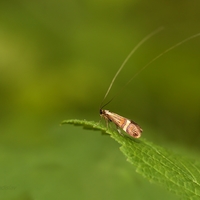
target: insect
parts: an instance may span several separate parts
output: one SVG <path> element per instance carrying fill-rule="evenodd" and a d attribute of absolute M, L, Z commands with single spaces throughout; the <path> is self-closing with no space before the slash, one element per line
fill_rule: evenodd
<path fill-rule="evenodd" d="M 115 113 L 111 112 L 108 110 L 106 110 L 100 109 L 100 116 L 107 120 L 108 121 L 112 122 L 117 126 L 117 130 L 119 128 L 121 128 L 127 133 L 131 136 L 135 138 L 139 138 L 140 137 L 143 130 L 142 129 L 137 123 L 131 120 L 121 116 Z"/>
<path fill-rule="evenodd" d="M 113 84 L 115 80 L 119 74 L 121 70 L 122 70 L 126 63 L 136 50 L 146 41 L 154 35 L 164 29 L 165 28 L 161 27 L 148 35 L 136 45 L 134 49 L 131 51 L 122 64 L 116 73 L 111 82 L 104 97 L 100 106 L 100 116 L 104 118 L 106 120 L 107 124 L 107 126 L 109 122 L 113 122 L 116 125 L 117 129 L 119 132 L 120 134 L 120 128 L 122 129 L 128 134 L 132 137 L 137 138 L 139 138 L 140 137 L 143 130 L 142 129 L 136 122 L 125 117 L 119 115 L 108 110 L 104 110 L 103 108 L 107 105 L 113 100 L 116 95 L 113 98 L 103 105 L 103 103 L 111 89 Z M 177 47 L 182 44 L 190 40 L 199 36 L 200 36 L 200 33 L 193 35 L 185 39 L 169 48 L 157 56 L 153 59 L 146 65 L 137 72 L 125 85 L 122 89 L 127 85 L 142 71 L 153 62 L 159 58 L 166 53 Z"/>

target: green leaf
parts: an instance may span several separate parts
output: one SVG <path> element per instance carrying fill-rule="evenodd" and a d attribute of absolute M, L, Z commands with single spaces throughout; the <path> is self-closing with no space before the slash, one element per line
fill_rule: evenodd
<path fill-rule="evenodd" d="M 60 124 L 72 124 L 76 125 L 81 126 L 86 129 L 99 130 L 110 135 L 114 139 L 121 145 L 120 149 L 126 156 L 128 161 L 136 167 L 136 171 L 152 182 L 158 183 L 164 186 L 169 190 L 177 194 L 185 199 L 200 199 L 200 165 L 192 160 L 173 153 L 146 140 L 141 138 L 139 139 L 131 138 L 125 135 L 124 136 L 120 134 L 115 130 L 111 130 L 98 123 L 92 121 L 80 120 L 65 120 Z"/>

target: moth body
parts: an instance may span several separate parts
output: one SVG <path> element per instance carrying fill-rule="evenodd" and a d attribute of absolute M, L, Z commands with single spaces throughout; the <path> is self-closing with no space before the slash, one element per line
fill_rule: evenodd
<path fill-rule="evenodd" d="M 141 128 L 137 123 L 131 120 L 121 116 L 115 113 L 111 112 L 108 110 L 106 110 L 100 109 L 100 116 L 104 118 L 107 122 L 113 122 L 117 127 L 122 129 L 128 134 L 132 137 L 137 138 L 139 138 L 140 137 L 143 130 Z"/>

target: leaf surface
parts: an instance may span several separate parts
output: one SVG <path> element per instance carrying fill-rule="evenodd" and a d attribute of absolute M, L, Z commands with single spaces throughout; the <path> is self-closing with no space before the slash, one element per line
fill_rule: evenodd
<path fill-rule="evenodd" d="M 91 121 L 73 119 L 71 120 L 65 120 L 60 124 L 71 124 L 81 126 L 85 129 L 99 130 L 103 132 L 108 134 L 121 145 L 120 149 L 124 154 L 129 162 L 136 167 L 137 172 L 142 175 L 150 181 L 163 185 L 164 187 L 180 196 L 184 199 L 200 199 L 200 164 L 191 159 L 185 158 L 182 156 L 178 155 L 152 143 L 142 138 L 138 139 L 127 137 L 129 136 L 119 134 L 117 131 L 108 129 L 102 125 L 98 123 Z"/>

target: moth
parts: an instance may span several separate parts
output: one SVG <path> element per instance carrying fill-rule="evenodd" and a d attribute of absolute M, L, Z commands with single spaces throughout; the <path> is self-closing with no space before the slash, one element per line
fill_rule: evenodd
<path fill-rule="evenodd" d="M 137 123 L 131 120 L 121 116 L 115 113 L 111 112 L 108 110 L 106 110 L 100 109 L 100 116 L 104 118 L 106 120 L 114 123 L 117 127 L 117 129 L 120 128 L 122 129 L 131 136 L 135 138 L 139 138 L 140 137 L 143 130 L 142 129 Z"/>
<path fill-rule="evenodd" d="M 120 128 L 124 131 L 129 135 L 134 138 L 139 138 L 141 135 L 143 131 L 141 127 L 135 122 L 134 121 L 122 116 L 108 110 L 104 110 L 103 108 L 107 105 L 113 100 L 116 95 L 109 101 L 103 105 L 103 103 L 110 91 L 115 80 L 119 74 L 120 72 L 124 67 L 126 63 L 129 59 L 140 46 L 146 41 L 159 32 L 165 28 L 161 27 L 160 28 L 154 31 L 141 40 L 134 48 L 129 54 L 124 61 L 116 73 L 111 82 L 104 97 L 100 106 L 100 116 L 106 120 L 107 124 L 107 126 L 109 122 L 113 122 L 116 126 L 120 134 Z M 142 71 L 153 62 L 168 52 L 186 42 L 190 40 L 199 36 L 200 36 L 200 32 L 187 38 L 169 48 L 157 56 L 153 59 L 146 65 L 137 72 L 125 85 L 125 86 L 128 84 Z"/>

